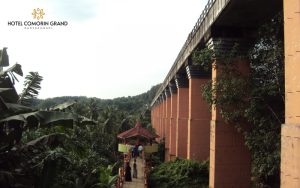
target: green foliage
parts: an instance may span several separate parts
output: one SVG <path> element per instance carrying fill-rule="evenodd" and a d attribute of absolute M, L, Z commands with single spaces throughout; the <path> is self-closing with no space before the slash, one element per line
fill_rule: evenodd
<path fill-rule="evenodd" d="M 282 14 L 279 14 L 268 22 L 266 25 L 263 25 L 260 31 L 260 37 L 256 44 L 250 53 L 251 67 L 251 77 L 250 81 L 251 87 L 251 97 L 250 104 L 246 110 L 245 115 L 249 122 L 253 125 L 251 131 L 245 134 L 246 144 L 249 148 L 252 154 L 253 173 L 256 174 L 262 184 L 266 184 L 272 187 L 279 186 L 280 168 L 280 138 L 281 124 L 284 123 L 284 69 L 283 30 L 283 21 Z"/>
<path fill-rule="evenodd" d="M 100 177 L 99 178 L 100 183 L 95 184 L 91 187 L 94 188 L 98 187 L 101 188 L 111 188 L 115 187 L 115 183 L 118 177 L 118 175 L 112 175 L 113 173 L 113 169 L 116 164 L 117 164 L 116 162 L 114 166 L 108 165 L 106 168 L 101 166 L 99 168 Z"/>
<path fill-rule="evenodd" d="M 10 66 L 9 65 L 9 60 L 7 52 L 7 48 L 5 47 L 1 50 L 0 51 L 0 67 Z"/>
<path fill-rule="evenodd" d="M 106 177 L 106 172 L 101 171 L 103 167 L 116 162 L 120 157 L 116 149 L 116 135 L 119 130 L 121 121 L 123 121 L 125 114 L 119 115 L 113 111 L 101 114 L 91 101 L 90 110 L 83 112 L 93 118 L 95 114 L 105 122 L 96 122 L 72 112 L 71 108 L 76 103 L 61 104 L 52 109 L 58 111 L 40 111 L 16 103 L 19 97 L 15 90 L 13 80 L 16 80 L 15 73 L 20 74 L 22 71 L 20 66 L 15 66 L 0 73 L 0 168 L 0 187 L 39 187 L 43 188 L 54 187 L 75 187 L 86 188 L 98 185 L 110 188 L 116 179 L 115 175 L 110 173 L 108 180 Z M 32 73 L 30 77 L 26 81 L 25 96 L 36 97 L 41 79 L 37 73 Z M 110 127 L 110 132 L 104 130 L 105 125 Z M 63 113 L 59 110 L 68 111 Z"/>
<path fill-rule="evenodd" d="M 157 155 L 158 155 L 159 158 L 161 162 L 164 162 L 165 158 L 165 141 L 163 138 L 158 145 L 158 152 L 154 154 Z"/>
<path fill-rule="evenodd" d="M 158 166 L 151 170 L 148 179 L 148 184 L 150 188 L 154 188 L 158 187 L 163 188 L 185 188 L 196 187 L 194 188 L 208 187 L 209 173 L 208 168 L 209 170 L 209 162 L 207 161 L 202 162 L 198 162 L 190 160 L 186 160 L 176 159 L 176 160 L 164 163 Z"/>
<path fill-rule="evenodd" d="M 208 84 L 203 87 L 203 97 L 208 101 L 211 106 L 216 105 L 220 109 L 220 113 L 225 121 L 235 125 L 238 130 L 242 132 L 245 137 L 245 143 L 251 151 L 252 159 L 252 174 L 257 179 L 256 186 L 263 186 L 279 187 L 280 165 L 280 129 L 281 125 L 284 121 L 284 68 L 283 45 L 283 27 L 282 16 L 280 13 L 261 27 L 257 40 L 254 45 L 249 51 L 248 58 L 250 61 L 250 73 L 246 75 L 239 71 L 238 64 L 239 59 L 235 49 L 231 52 L 221 58 L 218 58 L 216 66 L 221 70 L 215 81 Z M 205 58 L 208 50 L 203 50 L 203 55 Z"/>
<path fill-rule="evenodd" d="M 193 64 L 198 65 L 199 65 L 205 69 L 203 70 L 210 71 L 211 71 L 212 67 L 212 63 L 215 56 L 214 54 L 215 54 L 214 50 L 207 48 L 203 48 L 205 49 L 195 49 L 192 54 L 192 60 Z"/>
<path fill-rule="evenodd" d="M 158 144 L 158 152 L 157 152 L 150 154 L 145 154 L 145 158 L 147 165 L 147 166 L 151 167 L 160 165 L 161 164 L 165 161 L 165 141 L 163 138 Z"/>
<path fill-rule="evenodd" d="M 28 73 L 30 74 L 25 77 L 24 88 L 20 96 L 19 103 L 26 106 L 30 106 L 33 98 L 34 100 L 37 96 L 41 87 L 40 85 L 42 80 L 43 80 L 42 76 L 39 75 L 38 72 L 30 72 Z"/>
<path fill-rule="evenodd" d="M 16 74 L 22 75 L 21 65 L 17 64 L 0 73 L 0 168 L 0 187 L 39 187 L 44 188 L 57 187 L 70 188 L 113 187 L 117 177 L 117 170 L 109 165 L 116 163 L 122 156 L 117 151 L 117 134 L 132 128 L 137 119 L 141 119 L 148 128 L 150 124 L 150 112 L 148 108 L 149 104 L 155 93 L 158 86 L 148 92 L 135 97 L 120 98 L 113 100 L 103 100 L 95 98 L 77 97 L 63 97 L 43 101 L 36 99 L 42 78 L 38 73 L 31 72 L 26 78 L 23 93 L 19 96 L 14 88 L 15 80 L 17 80 Z M 0 51 L 2 60 L 1 67 L 6 66 L 8 62 L 6 49 Z M 45 110 L 37 110 L 23 105 L 33 106 L 37 104 Z M 17 104 L 18 100 L 21 104 Z"/>
<path fill-rule="evenodd" d="M 108 106 L 116 108 L 120 111 L 122 111 L 134 116 L 135 119 L 138 119 L 140 115 L 144 113 L 149 108 L 152 101 L 160 85 L 153 86 L 149 91 L 142 94 L 136 96 L 122 97 L 117 98 L 113 99 L 107 99 L 91 98 L 75 96 L 67 96 L 51 98 L 43 100 L 40 99 L 36 100 L 36 107 L 40 109 L 46 109 L 59 104 L 69 101 L 77 101 L 77 107 L 74 107 L 75 112 L 79 114 L 84 116 L 89 117 L 88 113 L 94 111 L 94 115 L 92 115 L 96 117 L 90 119 L 98 120 L 97 119 L 95 112 L 104 110 Z"/>

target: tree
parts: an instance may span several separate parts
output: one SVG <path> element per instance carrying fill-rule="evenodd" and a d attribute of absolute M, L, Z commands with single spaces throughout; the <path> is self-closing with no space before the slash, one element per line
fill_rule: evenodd
<path fill-rule="evenodd" d="M 96 140 L 94 134 L 90 134 L 90 130 L 100 130 L 98 129 L 88 129 L 88 126 L 95 126 L 95 122 L 76 114 L 69 112 L 37 110 L 17 103 L 19 101 L 28 101 L 37 96 L 40 85 L 41 77 L 36 73 L 30 73 L 25 82 L 26 82 L 21 99 L 14 88 L 15 80 L 17 80 L 16 74 L 23 76 L 21 65 L 17 64 L 3 71 L 1 66 L 0 79 L 0 180 L 0 187 L 40 187 L 45 188 L 52 187 L 76 187 L 79 183 L 80 178 L 84 178 L 84 183 L 85 187 L 90 187 L 100 181 L 97 177 L 100 171 L 93 173 L 95 166 L 106 165 L 113 159 L 108 153 L 106 158 L 93 148 L 100 139 Z M 6 51 L 1 51 L 1 60 L 9 61 L 2 56 L 7 56 Z M 9 66 L 7 62 L 1 62 L 1 65 Z M 54 110 L 62 110 L 64 105 L 60 105 L 63 106 Z M 98 145 L 103 145 L 102 143 L 97 143 Z"/>

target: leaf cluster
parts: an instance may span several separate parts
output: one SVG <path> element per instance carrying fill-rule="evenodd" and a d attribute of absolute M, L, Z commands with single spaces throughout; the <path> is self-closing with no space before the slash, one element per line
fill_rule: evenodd
<path fill-rule="evenodd" d="M 177 187 L 175 188 L 184 187 L 208 187 L 209 172 L 208 171 L 209 165 L 209 161 L 199 162 L 190 160 L 176 159 L 177 160 L 167 162 L 160 165 L 151 170 L 148 179 L 148 183 L 149 187 L 159 187 L 166 188 Z"/>

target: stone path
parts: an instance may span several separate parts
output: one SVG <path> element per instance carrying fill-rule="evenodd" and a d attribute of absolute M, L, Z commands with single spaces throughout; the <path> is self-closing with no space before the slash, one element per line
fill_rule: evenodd
<path fill-rule="evenodd" d="M 144 170 L 143 163 L 142 159 L 138 157 L 136 161 L 137 165 L 137 178 L 132 178 L 132 182 L 126 182 L 125 180 L 123 187 L 124 188 L 144 188 Z M 133 172 L 133 164 L 134 160 L 132 158 L 130 164 L 132 171 L 130 172 Z"/>

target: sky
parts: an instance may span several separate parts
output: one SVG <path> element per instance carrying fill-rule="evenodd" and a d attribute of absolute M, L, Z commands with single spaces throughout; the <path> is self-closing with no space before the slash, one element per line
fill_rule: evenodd
<path fill-rule="evenodd" d="M 153 86 L 162 82 L 169 71 L 186 39 L 204 8 L 208 0 L 71 0 L 11 0 L 7 1 L 1 0 L 0 13 L 0 48 L 7 47 L 11 65 L 17 62 L 22 65 L 24 77 L 31 71 L 37 71 L 43 78 L 39 98 L 45 99 L 60 96 L 79 96 L 96 97 L 104 99 L 109 99 L 120 97 L 134 96 L 147 91 Z M 32 15 L 33 9 L 42 8 L 45 14 L 41 21 L 67 21 L 68 26 L 55 26 L 50 29 L 26 29 L 22 26 L 8 26 L 8 21 L 35 21 Z M 24 78 L 18 77 L 20 82 L 15 84 L 18 92 L 22 91 Z"/>

